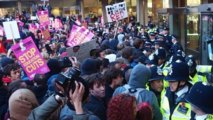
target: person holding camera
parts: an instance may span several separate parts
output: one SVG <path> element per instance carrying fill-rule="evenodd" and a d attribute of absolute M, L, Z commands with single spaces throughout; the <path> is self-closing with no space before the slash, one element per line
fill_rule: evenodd
<path fill-rule="evenodd" d="M 29 116 L 28 119 L 29 120 L 44 120 L 49 119 L 52 114 L 59 109 L 60 109 L 60 117 L 54 119 L 66 120 L 64 119 L 83 120 L 89 119 L 94 120 L 99 120 L 98 118 L 85 111 L 82 106 L 83 102 L 84 99 L 87 98 L 87 95 L 85 95 L 85 87 L 82 82 L 73 81 L 71 87 L 76 87 L 74 88 L 70 88 L 66 93 L 65 89 L 66 90 L 68 86 L 65 87 L 58 82 L 55 83 L 56 87 L 57 90 L 55 94 L 51 96 L 42 104 L 38 107 L 33 110 L 32 111 Z M 64 106 L 61 110 L 60 108 L 63 104 Z M 67 103 L 64 105 L 65 101 Z M 67 98 L 67 102 L 66 100 Z"/>
<path fill-rule="evenodd" d="M 95 73 L 90 75 L 86 78 L 87 83 L 88 81 L 89 91 L 89 96 L 85 104 L 85 108 L 86 108 L 90 111 L 92 112 L 102 120 L 106 120 L 106 109 L 107 109 L 105 105 L 105 79 L 104 79 L 102 74 L 98 72 L 99 73 Z"/>

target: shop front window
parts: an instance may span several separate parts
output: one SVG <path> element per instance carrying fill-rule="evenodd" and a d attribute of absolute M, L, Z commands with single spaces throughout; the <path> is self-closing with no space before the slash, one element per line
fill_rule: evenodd
<path fill-rule="evenodd" d="M 163 0 L 163 8 L 169 8 L 169 0 Z"/>
<path fill-rule="evenodd" d="M 187 6 L 197 6 L 201 4 L 201 0 L 187 0 Z"/>
<path fill-rule="evenodd" d="M 186 27 L 187 28 L 186 31 L 186 50 L 187 54 L 192 54 L 196 56 L 199 56 L 199 15 L 197 14 L 189 14 L 185 17 L 187 18 Z"/>

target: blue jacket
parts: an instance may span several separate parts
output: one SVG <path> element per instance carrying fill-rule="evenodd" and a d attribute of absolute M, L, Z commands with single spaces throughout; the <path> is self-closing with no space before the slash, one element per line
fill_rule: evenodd
<path fill-rule="evenodd" d="M 69 109 L 71 108 L 67 105 L 65 105 L 62 109 L 60 115 L 60 120 L 74 120 L 76 115 L 75 111 L 73 109 Z M 86 120 L 101 120 L 99 118 L 94 115 L 92 114 L 94 113 L 89 112 L 85 109 L 83 107 L 85 114 L 85 116 L 86 114 L 88 119 Z"/>

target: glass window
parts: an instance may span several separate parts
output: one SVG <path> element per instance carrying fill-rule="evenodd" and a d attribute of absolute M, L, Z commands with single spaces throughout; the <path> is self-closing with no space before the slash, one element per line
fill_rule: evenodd
<path fill-rule="evenodd" d="M 163 8 L 169 8 L 169 0 L 163 0 Z"/>
<path fill-rule="evenodd" d="M 187 0 L 187 6 L 197 6 L 201 4 L 201 0 Z"/>

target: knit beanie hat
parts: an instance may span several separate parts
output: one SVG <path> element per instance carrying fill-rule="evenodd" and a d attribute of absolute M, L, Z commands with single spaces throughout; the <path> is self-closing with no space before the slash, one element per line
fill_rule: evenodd
<path fill-rule="evenodd" d="M 38 106 L 38 102 L 34 94 L 34 93 L 27 89 L 19 89 L 17 90 L 10 96 L 9 101 L 9 107 L 10 117 L 11 119 L 22 120 L 26 120 L 33 109 L 37 107 Z"/>
<path fill-rule="evenodd" d="M 82 62 L 81 67 L 81 75 L 88 75 L 98 72 L 99 68 L 97 67 L 99 67 L 99 63 L 98 60 L 90 58 L 89 58 L 87 59 L 86 59 Z"/>
<path fill-rule="evenodd" d="M 14 60 L 10 58 L 6 57 L 3 57 L 1 60 L 1 65 L 3 69 L 6 65 L 10 64 L 13 64 L 14 62 Z"/>

